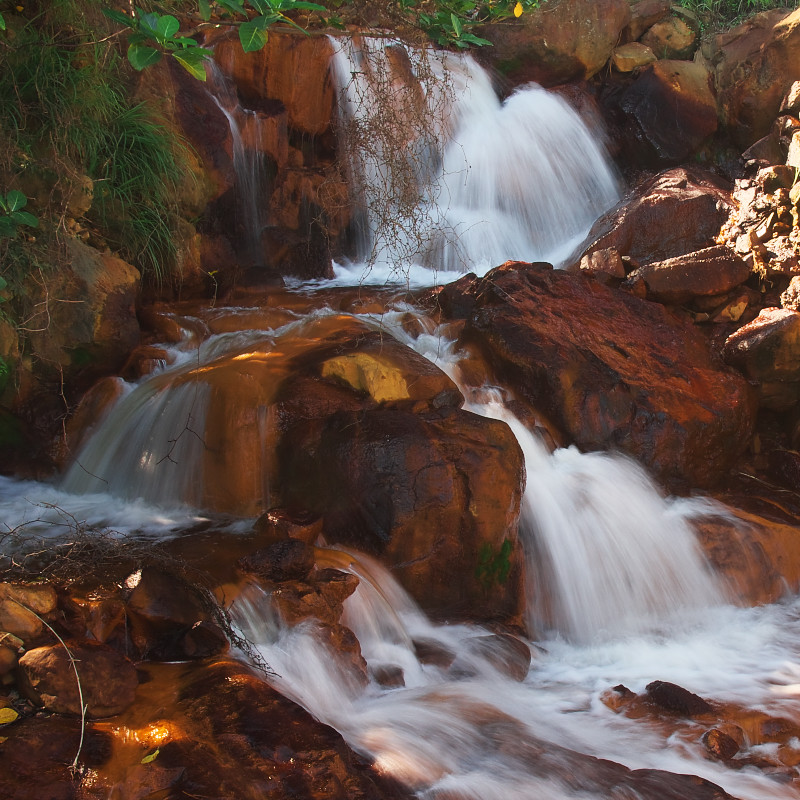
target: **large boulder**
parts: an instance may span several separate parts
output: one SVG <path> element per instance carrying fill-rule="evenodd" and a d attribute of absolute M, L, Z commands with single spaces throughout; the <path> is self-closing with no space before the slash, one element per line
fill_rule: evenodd
<path fill-rule="evenodd" d="M 711 90 L 711 75 L 703 63 L 676 60 L 659 60 L 646 68 L 624 93 L 619 103 L 633 136 L 643 149 L 643 157 L 655 157 L 657 162 L 672 164 L 684 161 L 716 132 L 718 124 L 716 102 Z M 660 54 L 653 44 L 643 39 L 642 43 L 648 45 L 655 54 Z"/>
<path fill-rule="evenodd" d="M 746 148 L 767 134 L 780 109 L 781 101 L 793 82 L 800 79 L 800 10 L 777 9 L 754 16 L 736 28 L 717 37 L 709 54 L 714 68 L 715 83 L 721 122 L 741 148 Z"/>
<path fill-rule="evenodd" d="M 546 264 L 509 263 L 474 281 L 469 290 L 475 303 L 462 334 L 462 342 L 480 350 L 508 386 L 560 427 L 566 441 L 588 450 L 620 449 L 634 456 L 665 481 L 700 486 L 720 481 L 747 443 L 754 424 L 755 404 L 748 385 L 741 376 L 716 364 L 705 341 L 691 324 L 674 316 L 662 306 L 607 287 L 584 276 L 555 271 Z"/>
<path fill-rule="evenodd" d="M 713 245 L 722 224 L 726 221 L 731 208 L 730 193 L 715 176 L 701 169 L 680 167 L 664 171 L 642 183 L 616 207 L 598 219 L 592 228 L 581 251 L 583 255 L 613 247 L 623 256 L 628 256 L 638 266 L 694 252 Z"/>
<path fill-rule="evenodd" d="M 588 78 L 600 71 L 609 59 L 631 17 L 630 4 L 625 0 L 553 0 L 523 14 L 519 19 L 480 28 L 479 34 L 492 42 L 494 46 L 483 51 L 481 56 L 490 60 L 491 65 L 505 75 L 515 84 L 534 81 L 545 86 L 552 86 L 572 80 Z"/>

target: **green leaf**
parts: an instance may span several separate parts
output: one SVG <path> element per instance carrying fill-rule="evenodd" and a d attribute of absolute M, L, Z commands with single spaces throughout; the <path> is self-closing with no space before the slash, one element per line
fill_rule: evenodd
<path fill-rule="evenodd" d="M 160 39 L 170 39 L 177 33 L 180 27 L 180 24 L 174 16 L 169 15 L 159 16 L 157 23 L 156 31 Z"/>
<path fill-rule="evenodd" d="M 15 211 L 10 215 L 11 221 L 18 225 L 24 225 L 32 227 L 38 227 L 39 222 L 36 216 L 24 211 Z"/>
<path fill-rule="evenodd" d="M 462 41 L 479 46 L 493 46 L 493 43 L 490 41 L 470 33 L 464 33 L 461 37 Z"/>
<path fill-rule="evenodd" d="M 14 236 L 16 232 L 16 227 L 9 217 L 0 217 L 0 238 L 9 238 Z"/>
<path fill-rule="evenodd" d="M 125 14 L 114 9 L 108 8 L 103 8 L 102 13 L 110 19 L 126 27 L 132 27 L 132 19 Z"/>
<path fill-rule="evenodd" d="M 162 54 L 157 50 L 149 46 L 137 43 L 133 43 L 129 46 L 127 55 L 129 61 L 134 68 L 140 71 L 158 62 L 161 58 Z"/>
<path fill-rule="evenodd" d="M 0 291 L 1 291 L 7 288 L 8 284 L 6 280 L 6 279 L 1 276 L 0 277 Z M 2 367 L 5 362 L 4 361 L 0 356 L 0 359 L 0 371 L 2 371 Z"/>
<path fill-rule="evenodd" d="M 325 7 L 317 3 L 309 2 L 306 0 L 290 0 L 281 8 L 296 9 L 311 10 L 326 11 Z"/>
<path fill-rule="evenodd" d="M 208 58 L 205 51 L 197 50 L 183 50 L 172 53 L 172 56 L 184 69 L 197 79 L 202 81 L 206 81 L 207 77 L 205 65 Z"/>
<path fill-rule="evenodd" d="M 243 24 L 239 28 L 239 37 L 244 52 L 253 52 L 259 50 L 264 47 L 267 41 L 267 31 L 254 22 L 248 22 Z"/>
<path fill-rule="evenodd" d="M 4 19 L 1 13 L 0 14 L 0 30 L 6 30 L 6 24 Z"/>
<path fill-rule="evenodd" d="M 13 212 L 26 206 L 27 204 L 27 198 L 24 193 L 18 190 L 10 190 L 6 196 L 6 206 L 9 212 Z"/>
<path fill-rule="evenodd" d="M 206 22 L 210 21 L 211 15 L 211 9 L 209 0 L 198 0 L 199 12 L 202 19 Z"/>
<path fill-rule="evenodd" d="M 151 763 L 158 757 L 160 750 L 157 748 L 154 752 L 148 755 L 141 759 L 141 764 L 147 764 Z"/>
<path fill-rule="evenodd" d="M 453 13 L 451 13 L 450 17 L 453 29 L 455 33 L 456 37 L 461 37 L 462 31 L 462 24 L 460 19 Z"/>

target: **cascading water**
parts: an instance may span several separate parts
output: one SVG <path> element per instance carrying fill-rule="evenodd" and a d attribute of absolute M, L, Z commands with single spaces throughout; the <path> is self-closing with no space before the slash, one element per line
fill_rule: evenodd
<path fill-rule="evenodd" d="M 356 260 L 370 264 L 363 276 L 370 282 L 381 282 L 387 275 L 405 278 L 413 265 L 434 269 L 439 279 L 469 271 L 482 273 L 507 260 L 548 261 L 557 265 L 568 257 L 599 215 L 619 200 L 618 184 L 604 152 L 602 131 L 590 129 L 563 99 L 534 85 L 522 88 L 501 104 L 487 74 L 469 56 L 427 51 L 410 52 L 401 44 L 364 39 L 337 43 L 331 69 L 339 88 L 345 151 L 349 159 L 356 208 L 362 211 L 362 225 Z"/>
<path fill-rule="evenodd" d="M 528 676 L 516 681 L 491 658 L 490 632 L 476 626 L 433 625 L 381 566 L 355 554 L 327 554 L 330 562 L 359 576 L 359 588 L 345 603 L 344 622 L 357 634 L 372 677 L 366 689 L 306 623 L 291 629 L 276 617 L 267 594 L 255 587 L 244 592 L 233 609 L 239 624 L 276 672 L 275 684 L 422 797 L 512 800 L 637 797 L 634 787 L 606 785 L 598 774 L 579 777 L 580 753 L 628 765 L 702 775 L 748 800 L 800 797 L 797 787 L 707 760 L 677 735 L 666 742 L 657 726 L 611 713 L 601 701 L 601 692 L 621 682 L 637 693 L 654 679 L 670 680 L 705 696 L 790 715 L 783 703 L 798 693 L 798 602 L 752 609 L 728 606 L 706 567 L 686 521 L 698 507 L 664 499 L 637 466 L 625 459 L 561 449 L 552 454 L 504 409 L 496 394 L 466 389 L 474 412 L 502 417 L 514 429 L 526 454 L 527 481 L 522 530 L 528 557 L 529 625 L 538 638 Z M 563 103 L 537 88 L 525 89 L 502 105 L 495 99 L 487 77 L 469 60 L 442 55 L 422 81 L 404 80 L 423 70 L 406 51 L 383 54 L 370 42 L 370 53 L 343 45 L 334 65 L 345 92 L 343 113 L 357 119 L 362 112 L 354 105 L 383 59 L 404 104 L 446 105 L 450 124 L 430 123 L 423 134 L 407 133 L 407 192 L 393 195 L 383 211 L 399 219 L 399 236 L 382 240 L 381 219 L 372 216 L 371 187 L 381 183 L 380 157 L 352 162 L 365 209 L 361 259 L 377 246 L 376 274 L 410 263 L 482 270 L 508 258 L 559 260 L 560 255 L 616 197 L 616 184 L 592 138 Z M 240 332 L 201 330 L 201 344 L 172 350 L 174 364 L 130 387 L 79 452 L 58 491 L 37 484 L 0 481 L 0 502 L 9 528 L 25 510 L 25 497 L 35 495 L 99 522 L 132 516 L 130 500 L 143 497 L 155 504 L 202 503 L 198 492 L 209 398 L 220 387 L 206 383 L 221 360 L 268 364 L 293 348 L 304 331 L 312 342 L 331 309 L 298 320 L 291 311 L 278 323 L 256 323 L 245 309 L 228 312 L 242 320 Z M 430 358 L 458 379 L 458 357 L 442 335 L 408 335 L 398 316 L 387 313 L 370 322 Z M 257 461 L 264 463 L 274 421 L 270 416 L 270 374 L 267 369 L 253 413 Z M 150 511 L 132 527 L 170 536 L 177 524 Z M 449 656 L 440 664 L 422 663 L 416 645 L 426 639 Z M 402 671 L 405 687 L 385 688 L 373 676 L 391 666 Z M 262 473 L 253 487 L 266 504 L 273 487 Z M 447 69 L 451 88 L 441 90 L 434 79 Z M 103 509 L 91 517 L 87 503 Z"/>
<path fill-rule="evenodd" d="M 256 111 L 244 108 L 238 98 L 234 84 L 225 74 L 215 60 L 211 59 L 207 61 L 208 86 L 209 94 L 225 117 L 229 124 L 232 142 L 233 165 L 236 178 L 235 187 L 236 192 L 237 224 L 241 230 L 238 240 L 238 255 L 246 267 L 262 267 L 265 261 L 261 234 L 266 224 L 267 212 L 265 200 L 269 195 L 265 188 L 267 177 L 267 163 L 263 147 L 262 118 Z"/>

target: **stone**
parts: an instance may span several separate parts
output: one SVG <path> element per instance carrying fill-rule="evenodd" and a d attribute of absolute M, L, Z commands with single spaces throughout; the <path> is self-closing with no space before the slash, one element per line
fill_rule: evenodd
<path fill-rule="evenodd" d="M 701 697 L 673 683 L 662 681 L 654 681 L 646 686 L 647 699 L 663 710 L 685 717 L 695 717 L 713 713 L 713 707 Z"/>
<path fill-rule="evenodd" d="M 795 131 L 792 136 L 789 147 L 785 163 L 789 167 L 796 170 L 800 170 L 800 131 Z"/>
<path fill-rule="evenodd" d="M 788 287 L 781 295 L 781 306 L 785 309 L 796 312 L 800 312 L 800 276 L 793 276 Z"/>
<path fill-rule="evenodd" d="M 638 42 L 629 42 L 614 49 L 611 59 L 612 66 L 620 72 L 625 73 L 631 72 L 657 60 L 657 56 L 649 46 Z"/>
<path fill-rule="evenodd" d="M 0 588 L 0 630 L 17 637 L 27 644 L 36 639 L 42 632 L 43 622 L 38 618 L 50 614 L 56 607 L 56 592 L 51 584 L 21 584 L 1 583 Z"/>
<path fill-rule="evenodd" d="M 738 743 L 730 736 L 726 733 L 716 728 L 707 731 L 703 734 L 702 741 L 706 749 L 711 756 L 716 759 L 726 761 L 734 757 L 738 752 L 740 748 Z"/>
<path fill-rule="evenodd" d="M 726 339 L 722 353 L 726 362 L 738 368 L 751 380 L 760 384 L 761 406 L 776 410 L 786 410 L 794 404 L 794 398 L 800 385 L 800 313 L 787 309 L 768 308 L 762 310 L 754 320 L 736 331 Z M 782 386 L 788 390 L 788 394 L 776 391 Z"/>
<path fill-rule="evenodd" d="M 531 651 L 529 645 L 521 639 L 509 634 L 493 634 L 470 638 L 466 643 L 466 647 L 468 654 L 485 660 L 500 673 L 518 682 L 524 681 L 528 674 L 531 664 Z M 454 672 L 459 671 L 461 666 L 458 658 L 453 664 L 451 668 Z"/>
<path fill-rule="evenodd" d="M 68 264 L 48 278 L 46 287 L 32 274 L 27 283 L 31 304 L 40 311 L 30 319 L 29 341 L 39 360 L 53 370 L 63 369 L 63 380 L 74 379 L 76 375 L 96 375 L 114 373 L 122 366 L 130 351 L 139 341 L 139 328 L 136 316 L 136 300 L 139 292 L 140 274 L 132 265 L 109 253 L 100 253 L 77 239 L 65 237 Z M 59 302 L 53 302 L 52 297 L 58 297 Z"/>
<path fill-rule="evenodd" d="M 314 549 L 299 539 L 288 538 L 269 545 L 250 554 L 239 561 L 240 568 L 247 572 L 253 573 L 261 579 L 278 582 L 288 580 L 304 580 L 314 565 Z"/>
<path fill-rule="evenodd" d="M 651 48 L 658 58 L 684 60 L 691 59 L 698 45 L 698 38 L 696 32 L 682 19 L 676 16 L 671 16 L 652 25 L 640 39 L 641 43 Z"/>
<path fill-rule="evenodd" d="M 298 539 L 310 545 L 314 545 L 322 533 L 322 518 L 304 511 L 297 511 L 279 508 L 273 508 L 261 515 L 254 524 L 254 531 L 258 536 L 259 542 L 266 545 L 289 538 Z"/>
<path fill-rule="evenodd" d="M 136 668 L 130 660 L 112 648 L 97 642 L 69 640 L 64 644 L 47 645 L 27 651 L 19 660 L 20 687 L 33 702 L 52 712 L 73 715 L 81 715 L 81 699 L 86 706 L 88 716 L 96 718 L 112 716 L 120 713 L 133 703 L 138 683 Z M 80 695 L 77 687 L 80 680 Z M 73 664 L 78 674 L 77 680 Z"/>
<path fill-rule="evenodd" d="M 699 251 L 649 264 L 639 268 L 635 274 L 644 281 L 647 288 L 647 298 L 659 302 L 670 304 L 686 303 L 696 297 L 711 296 L 728 292 L 743 283 L 750 276 L 751 270 L 749 265 L 731 249 L 723 245 L 717 245 Z"/>
<path fill-rule="evenodd" d="M 500 380 L 559 430 L 561 440 L 585 450 L 619 449 L 635 457 L 662 480 L 697 486 L 714 484 L 723 477 L 747 443 L 754 425 L 755 403 L 749 386 L 735 371 L 719 367 L 706 341 L 693 324 L 671 315 L 664 307 L 611 289 L 581 276 L 550 269 L 547 265 L 509 262 L 474 283 L 475 306 L 459 340 L 462 347 L 475 348 L 488 361 Z"/>
<path fill-rule="evenodd" d="M 752 17 L 737 27 L 716 37 L 708 57 L 714 65 L 714 83 L 718 100 L 721 124 L 743 150 L 767 134 L 779 112 L 783 99 L 790 90 L 794 82 L 800 80 L 800 10 L 775 9 Z"/>
<path fill-rule="evenodd" d="M 681 167 L 666 170 L 637 186 L 628 197 L 594 224 L 581 251 L 586 255 L 613 246 L 623 257 L 628 256 L 638 266 L 686 254 L 714 245 L 721 226 L 727 220 L 731 207 L 730 193 L 720 185 L 716 177 L 702 170 Z"/>
<path fill-rule="evenodd" d="M 78 406 L 68 420 L 66 425 L 67 445 L 66 461 L 69 456 L 74 455 L 110 409 L 122 396 L 125 390 L 125 383 L 121 378 L 114 376 L 109 376 L 100 379 L 83 395 Z"/>
<path fill-rule="evenodd" d="M 501 25 L 488 25 L 479 28 L 476 33 L 492 42 L 494 46 L 483 50 L 479 55 L 515 84 L 534 81 L 545 86 L 552 86 L 570 81 L 590 78 L 605 66 L 631 18 L 631 11 L 627 0 L 553 0 Z"/>
<path fill-rule="evenodd" d="M 660 163 L 677 163 L 685 160 L 716 132 L 718 125 L 716 101 L 710 88 L 711 75 L 703 63 L 672 60 L 661 60 L 646 68 L 625 92 L 620 101 L 620 108 L 633 128 L 636 139 L 644 143 Z"/>
<path fill-rule="evenodd" d="M 638 41 L 644 32 L 653 25 L 666 17 L 670 12 L 671 4 L 670 0 L 639 0 L 631 4 L 631 18 L 623 33 L 628 42 Z"/>
<path fill-rule="evenodd" d="M 800 115 L 800 80 L 797 80 L 792 83 L 782 101 L 779 110 L 779 114 L 790 114 L 796 117 Z"/>
<path fill-rule="evenodd" d="M 612 247 L 594 251 L 582 257 L 579 265 L 580 271 L 594 276 L 605 282 L 611 282 L 606 279 L 623 280 L 626 276 L 625 266 L 617 249 Z"/>

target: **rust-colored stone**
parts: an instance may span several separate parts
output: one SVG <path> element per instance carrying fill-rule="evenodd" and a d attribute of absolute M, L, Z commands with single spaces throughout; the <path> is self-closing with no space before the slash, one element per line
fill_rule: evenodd
<path fill-rule="evenodd" d="M 723 477 L 747 443 L 754 423 L 755 407 L 751 391 L 740 375 L 717 365 L 706 342 L 693 325 L 673 317 L 663 307 L 609 288 L 580 276 L 553 270 L 546 265 L 509 263 L 492 271 L 475 284 L 476 306 L 461 338 L 481 350 L 506 384 L 557 424 L 568 441 L 588 450 L 618 448 L 633 455 L 665 481 L 685 481 L 694 486 L 716 483 Z"/>

